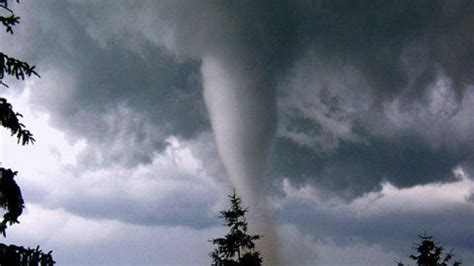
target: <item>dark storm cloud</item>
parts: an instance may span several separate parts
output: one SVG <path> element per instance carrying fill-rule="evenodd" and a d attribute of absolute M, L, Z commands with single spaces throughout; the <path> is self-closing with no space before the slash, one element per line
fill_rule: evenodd
<path fill-rule="evenodd" d="M 470 79 L 474 69 L 474 60 L 471 50 L 473 40 L 470 36 L 473 4 L 466 1 L 443 3 L 436 1 L 392 1 L 380 3 L 344 1 L 291 2 L 280 1 L 269 3 L 243 3 L 224 4 L 212 3 L 193 5 L 180 2 L 162 6 L 163 20 L 170 22 L 175 34 L 175 49 L 198 58 L 209 53 L 227 53 L 231 56 L 251 57 L 257 69 L 267 69 L 266 74 L 277 84 L 280 120 L 280 134 L 274 147 L 273 176 L 284 176 L 295 182 L 309 182 L 349 198 L 380 188 L 380 182 L 385 180 L 402 187 L 439 181 L 452 181 L 451 169 L 469 159 L 471 138 L 464 133 L 473 129 L 465 123 L 471 113 Z M 273 97 L 270 90 L 268 97 Z"/>
<path fill-rule="evenodd" d="M 474 69 L 472 26 L 472 10 L 474 6 L 470 1 L 441 2 L 437 1 L 388 1 L 375 3 L 368 1 L 320 1 L 312 4 L 305 3 L 299 21 L 301 53 L 285 82 L 279 86 L 279 104 L 280 124 L 279 135 L 274 148 L 272 176 L 285 176 L 295 183 L 310 183 L 346 198 L 353 198 L 367 192 L 380 189 L 380 182 L 387 181 L 401 187 L 406 187 L 433 182 L 452 181 L 452 171 L 456 166 L 472 159 L 472 140 L 466 132 L 473 132 L 469 117 L 473 115 L 471 81 Z"/>
<path fill-rule="evenodd" d="M 473 55 L 470 46 L 474 40 L 470 34 L 472 30 L 472 10 L 474 6 L 470 1 L 451 1 L 447 2 L 433 1 L 386 1 L 377 3 L 366 1 L 319 1 L 315 3 L 301 5 L 302 9 L 300 24 L 303 32 L 302 39 L 305 45 L 314 45 L 323 51 L 334 56 L 341 58 L 346 62 L 353 64 L 362 71 L 369 82 L 380 93 L 390 96 L 397 96 L 404 90 L 410 90 L 415 95 L 422 95 L 424 82 L 428 82 L 434 75 L 433 70 L 434 64 L 439 63 L 461 87 L 461 82 L 469 80 L 473 70 Z M 415 77 L 415 86 L 406 88 L 409 82 L 406 68 L 401 61 L 403 53 L 409 47 L 408 43 L 421 44 L 424 50 L 411 55 L 416 57 L 418 61 L 411 59 L 410 71 L 419 71 Z"/>
<path fill-rule="evenodd" d="M 418 140 L 405 137 L 395 141 L 372 138 L 369 143 L 340 143 L 337 149 L 329 153 L 321 154 L 315 152 L 309 148 L 300 146 L 285 139 L 279 139 L 275 145 L 275 155 L 273 159 L 274 175 L 287 176 L 296 185 L 306 182 L 319 188 L 329 190 L 327 197 L 333 192 L 347 199 L 351 199 L 370 191 L 380 189 L 380 184 L 385 181 L 400 187 L 407 187 L 434 182 L 446 182 L 455 180 L 452 170 L 467 158 L 467 152 L 452 154 L 444 150 L 433 151 L 431 147 L 424 145 Z M 290 170 L 293 166 L 297 170 Z"/>
<path fill-rule="evenodd" d="M 210 129 L 201 93 L 201 80 L 199 71 L 200 61 L 188 59 L 179 60 L 168 52 L 149 43 L 143 42 L 139 54 L 118 43 L 108 43 L 106 47 L 101 45 L 90 37 L 74 10 L 75 6 L 65 2 L 48 4 L 24 2 L 18 7 L 19 15 L 25 18 L 23 22 L 28 41 L 25 45 L 32 52 L 25 57 L 41 67 L 42 81 L 39 87 L 33 90 L 33 101 L 45 107 L 52 116 L 51 122 L 77 138 L 85 138 L 91 147 L 85 159 L 96 163 L 100 161 L 105 164 L 114 163 L 124 163 L 130 165 L 149 162 L 153 158 L 153 153 L 161 151 L 166 144 L 165 139 L 172 135 L 188 139 L 205 130 Z M 45 13 L 49 15 L 47 20 L 41 20 Z"/>
<path fill-rule="evenodd" d="M 231 59 L 247 57 L 277 90 L 279 129 L 272 157 L 272 177 L 287 177 L 295 184 L 311 183 L 349 198 L 379 189 L 382 179 L 402 187 L 425 183 L 451 180 L 451 169 L 460 163 L 469 163 L 473 128 L 469 122 L 473 109 L 468 107 L 472 102 L 471 78 L 474 70 L 473 33 L 473 4 L 469 1 L 386 1 L 382 2 L 354 1 L 191 2 L 185 1 L 100 3 L 70 1 L 51 4 L 24 3 L 27 11 L 24 15 L 25 45 L 37 52 L 29 54 L 23 49 L 20 53 L 42 67 L 45 80 L 58 73 L 68 77 L 58 79 L 58 89 L 42 88 L 36 99 L 50 109 L 53 123 L 97 145 L 88 155 L 89 161 L 116 162 L 130 164 L 149 161 L 153 152 L 164 147 L 164 140 L 171 135 L 189 138 L 210 129 L 201 94 L 200 64 L 203 56 L 214 54 Z M 268 89 L 268 97 L 274 97 L 275 92 Z M 28 22 L 29 17 L 44 24 Z M 40 20 L 45 13 L 49 19 Z"/>

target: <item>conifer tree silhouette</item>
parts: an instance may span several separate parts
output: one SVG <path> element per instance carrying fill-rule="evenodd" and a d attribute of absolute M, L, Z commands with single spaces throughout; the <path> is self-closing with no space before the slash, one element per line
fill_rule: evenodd
<path fill-rule="evenodd" d="M 421 239 L 421 243 L 416 243 L 414 248 L 417 253 L 409 256 L 410 259 L 416 262 L 416 265 L 421 266 L 448 266 L 454 255 L 450 252 L 446 253 L 443 246 L 439 242 L 435 242 L 432 236 L 428 236 L 426 234 L 417 236 Z M 455 266 L 460 266 L 463 264 L 459 261 L 454 261 L 452 265 Z M 399 261 L 398 266 L 404 266 L 406 265 Z"/>
<path fill-rule="evenodd" d="M 0 223 L 0 232 L 5 238 L 7 227 L 19 222 L 18 217 L 22 214 L 24 206 L 24 202 L 21 191 L 14 178 L 17 174 L 17 171 L 0 167 L 0 207 L 6 211 Z M 7 245 L 0 243 L 0 265 L 11 266 L 19 265 L 24 266 L 51 266 L 55 263 L 51 255 L 51 251 L 47 253 L 43 253 L 38 246 L 34 249 L 11 245 Z M 0 125 L 10 131 L 11 135 L 16 137 L 20 145 L 34 144 L 35 140 L 31 132 L 19 121 L 22 116 L 20 113 L 14 111 L 12 106 L 5 98 L 0 96 Z M 0 86 L 9 87 L 3 81 L 7 76 L 11 76 L 15 79 L 22 80 L 33 75 L 40 77 L 34 67 L 25 62 L 0 52 Z M 13 11 L 9 6 L 9 0 L 0 0 L 0 9 L 9 14 L 7 15 L 0 15 L 0 23 L 5 29 L 7 34 L 13 34 L 13 27 L 19 24 L 20 17 L 16 16 Z M 19 4 L 19 0 L 15 1 Z"/>
<path fill-rule="evenodd" d="M 255 250 L 255 246 L 254 241 L 260 239 L 261 235 L 251 235 L 247 233 L 248 225 L 244 214 L 248 211 L 248 208 L 242 208 L 241 203 L 241 198 L 239 198 L 234 189 L 233 194 L 228 196 L 230 200 L 231 205 L 230 209 L 221 211 L 221 217 L 225 221 L 224 225 L 229 227 L 229 232 L 222 238 L 217 238 L 210 240 L 213 244 L 218 246 L 209 254 L 212 259 L 212 265 L 217 266 L 231 266 L 236 265 L 257 266 L 261 265 L 263 260 L 259 252 Z"/>

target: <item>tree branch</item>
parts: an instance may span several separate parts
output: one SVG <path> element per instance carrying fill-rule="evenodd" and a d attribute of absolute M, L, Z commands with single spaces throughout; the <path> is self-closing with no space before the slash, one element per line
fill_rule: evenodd
<path fill-rule="evenodd" d="M 0 168 L 0 207 L 7 210 L 3 217 L 3 219 L 0 223 L 0 232 L 5 236 L 6 232 L 7 224 L 11 225 L 15 223 L 19 223 L 18 218 L 22 213 L 24 207 L 24 203 L 19 186 L 15 182 L 14 178 L 17 173 L 15 170 L 15 172 L 10 169 Z"/>
<path fill-rule="evenodd" d="M 35 142 L 33 135 L 29 130 L 25 129 L 24 124 L 20 123 L 18 118 L 23 116 L 20 113 L 14 112 L 10 103 L 9 104 L 5 98 L 0 97 L 0 125 L 9 129 L 10 129 L 11 135 L 16 135 L 18 142 L 24 145 Z"/>

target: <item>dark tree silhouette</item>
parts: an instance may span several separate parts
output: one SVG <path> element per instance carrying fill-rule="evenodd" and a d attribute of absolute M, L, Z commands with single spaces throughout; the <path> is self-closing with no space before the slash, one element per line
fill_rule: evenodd
<path fill-rule="evenodd" d="M 421 243 L 414 243 L 415 245 L 416 254 L 413 254 L 409 256 L 410 259 L 415 261 L 417 266 L 448 266 L 454 255 L 450 252 L 446 253 L 443 246 L 439 242 L 435 242 L 432 236 L 428 236 L 426 234 L 417 236 L 421 239 Z M 454 266 L 459 266 L 463 264 L 459 261 L 455 261 L 451 263 Z M 404 266 L 403 262 L 399 262 L 397 266 Z"/>
<path fill-rule="evenodd" d="M 0 202 L 0 206 L 7 211 L 4 215 L 3 219 L 0 224 L 0 231 L 5 237 L 7 225 L 11 225 L 18 222 L 18 217 L 21 215 L 24 205 L 20 190 L 14 179 L 17 172 L 10 169 L 0 168 Z M 19 144 L 25 145 L 30 143 L 34 143 L 35 139 L 29 130 L 25 129 L 25 126 L 19 120 L 22 115 L 14 111 L 12 105 L 4 98 L 0 96 L 0 122 L 2 126 L 10 130 L 11 135 L 17 138 Z M 27 76 L 35 75 L 39 76 L 34 70 L 34 66 L 31 66 L 27 63 L 14 58 L 0 52 L 0 84 L 6 87 L 8 87 L 3 81 L 6 76 L 12 76 L 19 80 L 23 80 Z M 0 8 L 7 11 L 10 15 L 6 16 L 0 16 L 0 21 L 6 29 L 7 33 L 13 34 L 13 27 L 19 23 L 19 17 L 15 16 L 13 12 L 8 5 L 8 0 L 0 0 Z"/>
<path fill-rule="evenodd" d="M 17 265 L 26 266 L 37 266 L 35 265 L 48 266 L 52 265 L 55 263 L 51 255 L 52 251 L 45 253 L 41 251 L 39 246 L 34 249 L 21 247 L 22 246 L 9 245 L 9 246 L 0 243 L 0 265 L 11 266 Z"/>
<path fill-rule="evenodd" d="M 0 225 L 0 232 L 6 237 L 6 232 L 7 224 L 19 223 L 18 218 L 22 213 L 24 207 L 24 203 L 19 186 L 15 183 L 14 176 L 18 173 L 8 169 L 0 168 L 0 206 L 7 211 L 6 212 Z"/>
<path fill-rule="evenodd" d="M 5 238 L 7 226 L 19 223 L 18 218 L 23 213 L 24 203 L 20 188 L 14 180 L 17 172 L 7 168 L 0 167 L 0 207 L 6 211 L 0 224 L 0 232 Z M 51 251 L 45 254 L 39 248 L 33 249 L 12 245 L 8 246 L 0 243 L 0 265 L 45 266 L 51 266 L 55 263 L 51 255 Z M 19 144 L 24 145 L 29 144 L 33 144 L 35 140 L 31 132 L 25 128 L 24 124 L 20 123 L 21 114 L 14 111 L 12 106 L 5 98 L 0 96 L 0 125 L 10 131 L 11 135 L 16 137 Z M 5 87 L 9 86 L 3 82 L 8 75 L 18 80 L 22 80 L 33 75 L 39 76 L 32 66 L 25 62 L 9 56 L 0 51 L 0 85 Z M 0 16 L 1 25 L 5 28 L 7 33 L 13 34 L 13 27 L 19 23 L 21 17 L 17 17 L 9 7 L 9 0 L 0 0 L 0 9 L 7 13 L 7 16 Z"/>
<path fill-rule="evenodd" d="M 231 266 L 236 265 L 257 266 L 261 265 L 263 260 L 259 252 L 255 250 L 255 246 L 254 241 L 260 239 L 261 235 L 251 235 L 247 234 L 248 226 L 245 215 L 249 208 L 241 208 L 241 199 L 236 194 L 234 189 L 233 194 L 229 195 L 231 205 L 230 209 L 221 211 L 221 216 L 218 217 L 225 219 L 225 226 L 229 227 L 229 231 L 224 238 L 217 238 L 210 240 L 213 244 L 218 246 L 209 254 L 212 259 L 212 265 L 219 266 Z"/>

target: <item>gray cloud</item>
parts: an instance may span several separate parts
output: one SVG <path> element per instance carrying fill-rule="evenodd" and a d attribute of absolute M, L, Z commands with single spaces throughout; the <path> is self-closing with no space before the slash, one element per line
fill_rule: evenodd
<path fill-rule="evenodd" d="M 165 226 L 186 226 L 199 229 L 212 226 L 218 224 L 216 204 L 222 201 L 228 191 L 222 189 L 226 184 L 221 180 L 224 172 L 217 156 L 208 156 L 215 152 L 215 146 L 206 142 L 212 137 L 204 134 L 192 141 L 186 141 L 175 139 L 168 140 L 167 147 L 160 153 L 155 153 L 152 162 L 145 164 L 140 164 L 134 167 L 113 165 L 108 167 L 93 167 L 85 168 L 81 162 L 75 165 L 62 165 L 54 172 L 50 172 L 46 169 L 22 174 L 26 184 L 23 188 L 24 197 L 31 203 L 50 209 L 62 208 L 73 214 L 92 219 L 114 219 L 125 223 L 152 226 L 158 225 Z M 39 178 L 43 182 L 34 182 Z"/>
<path fill-rule="evenodd" d="M 146 5 L 127 5 L 136 14 L 143 14 L 147 17 L 127 24 L 126 30 L 160 47 L 164 47 L 182 57 L 200 58 L 210 51 L 230 57 L 237 55 L 251 58 L 256 69 L 265 69 L 269 78 L 278 83 L 278 92 L 280 133 L 274 151 L 274 176 L 286 175 L 296 182 L 310 182 L 350 198 L 379 188 L 380 181 L 386 180 L 403 187 L 437 181 L 450 181 L 452 168 L 468 159 L 470 138 L 466 133 L 472 129 L 464 124 L 470 113 L 470 88 L 467 84 L 474 67 L 469 48 L 472 41 L 462 33 L 469 29 L 471 3 L 465 2 L 442 4 L 433 1 L 417 2 L 405 1 L 387 2 L 383 4 L 321 1 L 315 4 L 279 1 L 271 4 L 207 4 L 191 5 L 178 2 L 150 5 L 157 12 L 152 14 L 143 12 Z M 90 32 L 105 33 L 105 37 L 98 36 L 109 47 L 123 40 L 133 46 L 124 34 L 107 34 L 115 21 L 113 14 L 104 23 L 107 27 L 86 23 Z M 290 156 L 300 159 L 307 169 L 295 169 L 289 162 Z M 111 10 L 122 10 L 124 5 L 114 5 Z M 281 149 L 284 145 L 295 147 L 289 150 Z M 284 164 L 289 164 L 289 169 L 281 169 Z"/>
<path fill-rule="evenodd" d="M 469 202 L 470 202 L 474 203 L 474 191 L 472 192 L 467 196 L 466 200 Z"/>
<path fill-rule="evenodd" d="M 25 43 L 20 55 L 39 66 L 42 77 L 33 91 L 33 102 L 50 112 L 52 124 L 66 131 L 71 137 L 84 138 L 92 144 L 96 144 L 89 154 L 102 156 L 102 164 L 120 163 L 132 166 L 142 162 L 150 162 L 154 152 L 160 152 L 166 145 L 165 139 L 172 135 L 189 139 L 210 128 L 201 92 L 200 62 L 195 60 L 178 58 L 168 52 L 149 43 L 143 43 L 140 53 L 130 50 L 118 43 L 112 43 L 102 46 L 90 36 L 82 24 L 82 17 L 78 17 L 73 5 L 67 3 L 41 4 L 26 2 L 18 7 L 19 15 L 23 18 L 22 27 L 18 31 L 23 33 L 14 37 Z M 50 14 L 48 20 L 42 20 L 36 17 Z M 98 162 L 96 156 L 88 157 L 88 161 Z"/>
<path fill-rule="evenodd" d="M 472 203 L 456 201 L 448 202 L 437 199 L 441 195 L 432 195 L 432 193 L 439 193 L 443 190 L 450 190 L 449 185 L 443 188 L 431 184 L 431 188 L 419 188 L 412 191 L 410 197 L 399 191 L 392 202 L 386 194 L 371 193 L 349 204 L 336 201 L 323 201 L 305 198 L 304 189 L 294 194 L 290 191 L 289 196 L 277 209 L 276 216 L 282 224 L 295 224 L 304 235 L 311 236 L 319 240 L 333 240 L 336 246 L 345 247 L 353 247 L 360 243 L 370 246 L 378 245 L 389 251 L 397 253 L 401 255 L 391 259 L 404 259 L 413 252 L 412 243 L 417 241 L 416 236 L 425 232 L 432 235 L 446 247 L 453 248 L 457 258 L 462 259 L 468 264 L 472 259 L 471 252 L 474 242 L 474 236 L 470 231 L 472 216 Z M 465 183 L 456 184 L 454 189 L 459 190 L 463 185 L 472 186 L 472 180 L 470 185 Z M 429 208 L 428 205 L 435 205 L 437 208 Z M 419 204 L 413 203 L 414 199 Z"/>
<path fill-rule="evenodd" d="M 187 3 L 178 1 L 168 2 L 126 2 L 106 3 L 69 1 L 54 5 L 25 2 L 23 28 L 18 38 L 25 39 L 25 48 L 17 51 L 43 68 L 44 78 L 37 91 L 36 101 L 50 110 L 55 125 L 97 144 L 97 148 L 88 154 L 89 161 L 98 161 L 94 154 L 101 154 L 105 163 L 135 164 L 149 161 L 154 151 L 162 150 L 166 144 L 164 140 L 171 135 L 191 139 L 210 128 L 201 93 L 200 59 L 210 52 L 229 59 L 246 56 L 260 73 L 266 73 L 268 82 L 277 88 L 279 131 L 273 152 L 272 178 L 289 177 L 296 183 L 312 183 L 349 199 L 380 188 L 380 181 L 387 180 L 402 187 L 438 181 L 450 181 L 452 168 L 459 164 L 469 162 L 472 130 L 469 121 L 471 114 L 472 88 L 469 84 L 473 68 L 472 40 L 466 32 L 471 32 L 473 4 L 468 1 L 442 3 L 435 1 L 392 1 L 381 3 L 343 1 L 248 3 Z M 40 14 L 48 14 L 48 20 L 40 20 Z M 268 90 L 268 97 L 273 97 L 274 91 Z M 55 74 L 65 78 L 54 79 Z"/>
<path fill-rule="evenodd" d="M 43 250 L 53 250 L 55 262 L 65 265 L 150 265 L 205 265 L 210 264 L 210 258 L 206 255 L 212 248 L 212 244 L 206 240 L 211 236 L 217 236 L 223 233 L 220 229 L 212 228 L 201 230 L 195 230 L 187 227 L 151 226 L 132 225 L 110 220 L 103 220 L 85 219 L 57 209 L 53 210 L 42 208 L 31 204 L 28 211 L 25 215 L 26 221 L 14 229 L 6 243 L 16 244 L 20 243 L 25 246 L 34 246 L 40 243 Z M 188 250 L 188 256 L 183 256 L 182 250 Z M 45 220 L 51 223 L 47 225 L 40 222 Z"/>
<path fill-rule="evenodd" d="M 305 34 L 301 34 L 301 52 L 285 81 L 279 85 L 279 136 L 274 147 L 272 176 L 289 177 L 294 183 L 310 183 L 346 198 L 354 198 L 367 192 L 380 189 L 381 181 L 386 180 L 400 187 L 404 187 L 433 182 L 453 180 L 451 172 L 455 166 L 471 160 L 471 137 L 473 131 L 468 117 L 472 116 L 472 87 L 470 83 L 474 63 L 469 47 L 472 39 L 465 34 L 472 16 L 466 13 L 473 5 L 465 1 L 442 4 L 432 1 L 419 2 L 399 1 L 380 4 L 321 1 L 317 4 L 305 6 L 299 29 Z"/>
<path fill-rule="evenodd" d="M 352 199 L 367 192 L 380 189 L 381 182 L 386 181 L 400 187 L 407 187 L 434 182 L 446 182 L 455 180 L 451 171 L 467 158 L 465 153 L 454 154 L 441 150 L 434 151 L 428 146 L 420 144 L 419 139 L 406 137 L 400 140 L 394 141 L 372 138 L 370 144 L 362 143 L 341 143 L 336 151 L 326 154 L 319 154 L 308 148 L 302 147 L 284 139 L 278 140 L 274 147 L 275 153 L 281 156 L 275 155 L 273 161 L 275 175 L 288 176 L 294 183 L 310 183 L 319 188 L 328 190 L 328 196 L 333 192 L 347 199 Z M 292 171 L 293 166 L 299 169 Z"/>

